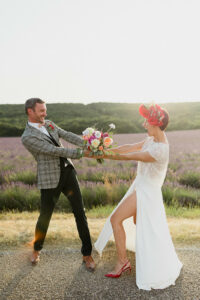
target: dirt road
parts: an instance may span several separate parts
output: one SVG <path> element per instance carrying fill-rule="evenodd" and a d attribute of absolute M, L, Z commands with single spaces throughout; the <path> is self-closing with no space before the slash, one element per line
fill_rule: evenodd
<path fill-rule="evenodd" d="M 29 263 L 30 249 L 24 248 L 16 250 L 0 251 L 0 300 L 23 300 L 38 300 L 49 299 L 53 300 L 82 299 L 108 299 L 123 300 L 127 299 L 148 300 L 154 299 L 167 300 L 184 300 L 200 300 L 200 248 L 194 247 L 189 247 L 177 248 L 177 252 L 184 265 L 182 272 L 175 285 L 163 290 L 154 290 L 149 292 L 143 291 L 138 289 L 135 282 L 135 262 L 133 253 L 128 253 L 132 264 L 133 270 L 131 275 L 125 274 L 120 279 L 109 279 L 104 277 L 104 274 L 112 268 L 115 258 L 115 254 L 114 247 L 105 251 L 102 259 L 94 252 L 94 257 L 97 263 L 97 270 L 93 273 L 87 272 L 81 262 L 81 256 L 78 248 L 54 248 L 49 246 L 42 252 L 40 263 L 34 267 Z"/>

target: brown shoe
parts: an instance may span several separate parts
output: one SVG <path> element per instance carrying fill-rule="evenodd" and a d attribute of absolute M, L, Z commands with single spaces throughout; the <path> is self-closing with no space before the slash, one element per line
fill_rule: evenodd
<path fill-rule="evenodd" d="M 33 264 L 37 264 L 39 262 L 40 258 L 39 259 L 40 251 L 33 250 L 31 257 L 31 263 Z"/>
<path fill-rule="evenodd" d="M 85 263 L 86 269 L 89 271 L 93 272 L 95 269 L 95 263 L 92 257 L 93 256 L 83 256 L 83 263 Z"/>

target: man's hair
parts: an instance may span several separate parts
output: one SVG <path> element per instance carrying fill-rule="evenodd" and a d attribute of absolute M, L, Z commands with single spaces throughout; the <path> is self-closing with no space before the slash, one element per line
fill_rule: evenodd
<path fill-rule="evenodd" d="M 32 98 L 28 99 L 25 103 L 25 111 L 28 116 L 28 110 L 30 107 L 33 111 L 36 105 L 36 103 L 38 103 L 42 104 L 46 102 L 44 101 L 39 98 Z"/>
<path fill-rule="evenodd" d="M 163 125 L 161 126 L 159 126 L 162 131 L 163 131 L 167 128 L 169 121 L 169 116 L 168 112 L 164 109 L 163 108 L 164 115 L 165 115 L 162 121 L 163 123 Z"/>

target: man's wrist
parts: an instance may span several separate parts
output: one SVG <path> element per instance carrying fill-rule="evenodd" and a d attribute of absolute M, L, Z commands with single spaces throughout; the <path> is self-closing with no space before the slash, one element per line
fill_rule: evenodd
<path fill-rule="evenodd" d="M 82 158 L 84 156 L 84 152 L 83 149 L 77 148 L 77 150 L 78 158 Z"/>

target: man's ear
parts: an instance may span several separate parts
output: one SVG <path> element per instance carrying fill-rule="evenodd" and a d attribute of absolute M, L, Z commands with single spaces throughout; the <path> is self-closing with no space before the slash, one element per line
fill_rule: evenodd
<path fill-rule="evenodd" d="M 30 115 L 33 111 L 33 109 L 32 108 L 28 108 L 27 111 L 28 115 Z"/>

